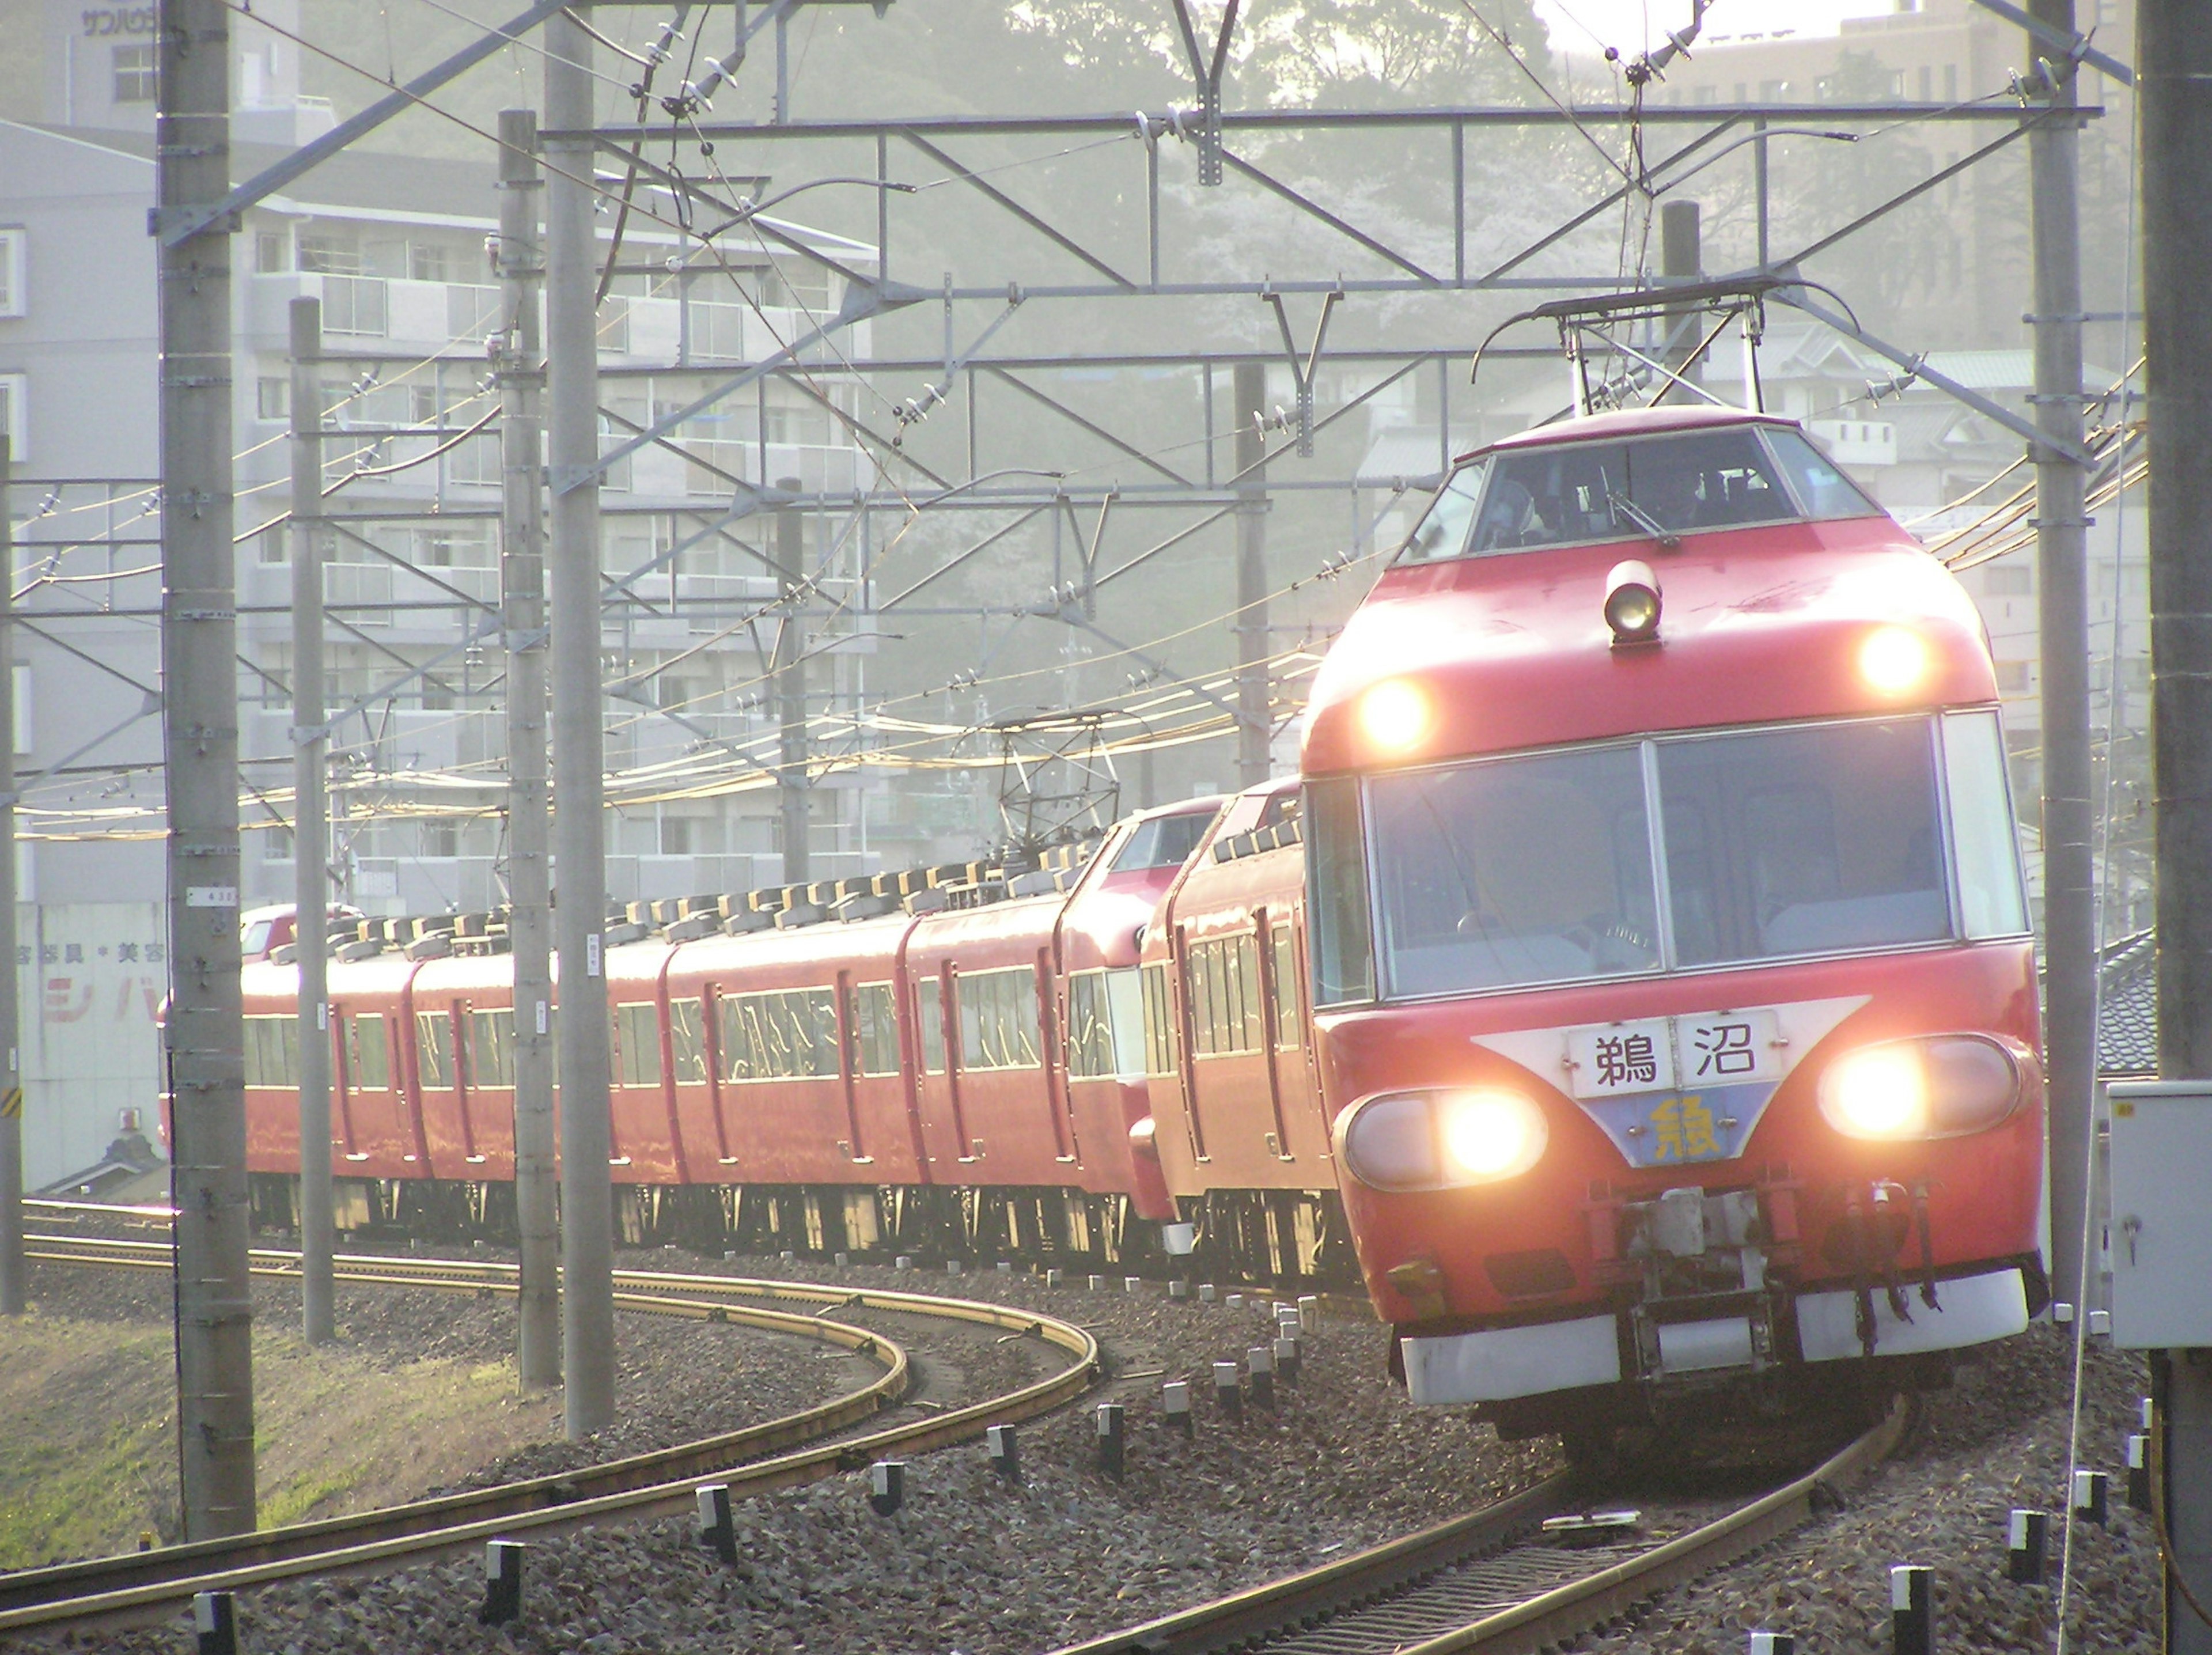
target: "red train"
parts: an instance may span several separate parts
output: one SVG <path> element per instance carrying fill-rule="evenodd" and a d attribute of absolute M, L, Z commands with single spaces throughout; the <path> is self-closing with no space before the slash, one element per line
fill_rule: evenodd
<path fill-rule="evenodd" d="M 981 869 L 653 905 L 609 940 L 616 1183 L 629 1239 L 1121 1260 L 1194 1253 L 1206 1267 L 1298 1281 L 1364 1276 L 1416 1402 L 1471 1403 L 1505 1430 L 1584 1429 L 1723 1387 L 1781 1397 L 1823 1372 L 1907 1370 L 2021 1329 L 2047 1299 L 2039 1251 L 2043 1122 L 2034 966 L 1986 639 L 1957 583 L 1783 419 L 1674 408 L 1577 420 L 1494 445 L 1463 460 L 1328 659 L 1310 707 L 1301 779 L 1144 813 L 1054 867 Z M 412 940 L 368 921 L 331 970 L 341 1220 L 505 1227 L 512 1200 L 510 991 L 494 924 L 459 920 Z M 295 970 L 273 959 L 247 968 L 250 1156 L 264 1218 L 290 1218 Z"/>

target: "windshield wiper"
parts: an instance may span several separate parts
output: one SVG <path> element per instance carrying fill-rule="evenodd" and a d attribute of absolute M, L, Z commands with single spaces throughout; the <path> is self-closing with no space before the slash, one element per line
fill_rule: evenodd
<path fill-rule="evenodd" d="M 1662 549 L 1671 551 L 1680 547 L 1680 535 L 1665 527 L 1649 512 L 1636 503 L 1628 495 L 1613 490 L 1604 471 L 1601 467 L 1601 479 L 1608 511 L 1615 523 L 1624 517 L 1633 526 L 1658 542 Z"/>

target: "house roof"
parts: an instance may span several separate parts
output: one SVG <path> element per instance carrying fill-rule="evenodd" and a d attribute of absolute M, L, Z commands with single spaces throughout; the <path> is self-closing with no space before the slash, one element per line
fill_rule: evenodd
<path fill-rule="evenodd" d="M 2100 964 L 2096 1071 L 2102 1077 L 2139 1077 L 2157 1074 L 2156 950 L 2154 932 L 2146 930 L 2107 946 Z"/>

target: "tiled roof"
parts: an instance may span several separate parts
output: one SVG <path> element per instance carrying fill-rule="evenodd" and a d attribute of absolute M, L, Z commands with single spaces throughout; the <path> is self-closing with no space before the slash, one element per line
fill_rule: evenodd
<path fill-rule="evenodd" d="M 2157 1068 L 2156 955 L 2154 934 L 2148 929 L 2106 947 L 2100 968 L 2100 998 L 2098 1023 L 2098 1074 L 2106 1077 L 2138 1077 L 2155 1074 Z"/>

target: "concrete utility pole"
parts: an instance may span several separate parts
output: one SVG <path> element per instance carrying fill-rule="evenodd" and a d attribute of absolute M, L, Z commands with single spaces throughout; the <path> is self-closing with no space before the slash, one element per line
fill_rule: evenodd
<path fill-rule="evenodd" d="M 2147 398 L 2157 894 L 2159 1074 L 2163 1080 L 2212 1079 L 2212 310 L 2203 304 L 2204 272 L 2212 267 L 2212 10 L 2194 0 L 2141 0 L 2137 10 Z M 2154 1353 L 2169 1548 L 2165 1572 L 2166 1649 L 2182 1655 L 2212 1653 L 2212 1631 L 2182 1597 L 2185 1591 L 2212 1607 L 2212 1352 L 2189 1350 Z"/>
<path fill-rule="evenodd" d="M 555 778 L 560 898 L 556 917 L 565 1014 L 558 1025 L 566 1433 L 572 1441 L 589 1436 L 614 1421 L 615 1339 L 611 1298 L 612 1240 L 609 1026 L 603 953 L 606 902 L 603 809 L 599 485 L 592 470 L 599 454 L 593 150 L 587 137 L 546 144 L 548 385 L 552 514 L 550 594 Z M 558 131 L 581 132 L 593 125 L 588 7 L 575 6 L 547 22 L 544 106 L 547 123 Z"/>
<path fill-rule="evenodd" d="M 1661 208 L 1661 274 L 1663 282 L 1693 282 L 1702 276 L 1700 204 L 1687 199 L 1665 202 Z M 1703 384 L 1703 355 L 1696 350 L 1701 332 L 1698 311 L 1682 307 L 1668 313 L 1665 349 L 1658 354 L 1671 372 L 1678 370 L 1685 384 Z M 1699 404 L 1704 399 L 1677 385 L 1660 400 L 1670 404 Z"/>
<path fill-rule="evenodd" d="M 188 1541 L 252 1531 L 257 1518 L 240 963 L 236 643 L 232 453 L 231 215 L 159 249 L 158 267 L 163 575 L 161 630 L 165 774 L 167 811 L 168 1007 L 163 1040 L 173 1115 L 172 1186 L 182 1524 Z M 222 200 L 228 188 L 228 8 L 222 0 L 159 0 L 155 229 Z"/>
<path fill-rule="evenodd" d="M 1265 393 L 1265 365 L 1242 362 L 1234 369 L 1234 395 L 1237 411 L 1237 617 L 1233 625 L 1239 649 L 1237 683 L 1238 787 L 1255 786 L 1267 780 L 1271 770 L 1270 642 L 1266 558 L 1267 481 L 1261 461 L 1266 448 L 1261 425 Z"/>
<path fill-rule="evenodd" d="M 508 758 L 508 926 L 513 972 L 515 1183 L 520 1253 L 518 1368 L 525 1387 L 555 1386 L 562 1378 L 550 951 L 550 816 L 541 423 L 538 399 L 544 367 L 538 303 L 544 259 L 538 229 L 536 116 L 531 110 L 507 110 L 500 113 L 501 228 L 497 259 L 505 320 L 496 367 L 502 397 L 502 624 L 507 657 L 507 748 Z"/>
<path fill-rule="evenodd" d="M 326 794 L 327 716 L 323 666 L 324 585 L 321 513 L 323 408 L 320 388 L 321 308 L 319 298 L 295 298 L 290 304 L 292 460 L 293 732 L 295 799 L 294 828 L 301 1168 L 300 1208 L 304 1336 L 312 1345 L 334 1339 L 333 1268 L 335 1227 L 331 1143 L 331 1045 L 327 995 L 328 841 Z"/>
<path fill-rule="evenodd" d="M 795 503 L 786 503 L 775 513 L 775 554 L 781 610 L 775 633 L 774 673 L 781 724 L 780 761 L 778 776 L 784 884 L 805 883 L 810 879 L 811 814 L 805 715 L 806 668 L 804 614 L 804 516 Z M 776 488 L 795 496 L 805 486 L 798 477 L 777 478 Z"/>
<path fill-rule="evenodd" d="M 0 430 L 0 1316 L 21 1316 L 27 1307 L 27 1269 L 23 1243 L 21 1121 L 23 1098 L 19 1061 L 14 810 L 15 798 L 12 642 L 12 526 L 9 494 L 11 459 L 9 436 Z"/>
<path fill-rule="evenodd" d="M 2082 468 L 2056 447 L 2045 446 L 2036 455 L 2039 659 L 2043 764 L 2044 972 L 2053 1295 L 2085 1314 L 2084 1243 L 2095 1073 L 2094 1039 L 2097 974 L 2092 831 L 2085 483 Z M 2063 113 L 2029 133 L 2033 262 L 2035 418 L 2039 429 L 2055 443 L 2082 444 L 2081 297 L 2077 203 L 2077 122 Z M 2072 67 L 2030 36 L 2029 52 L 2057 62 L 2065 77 L 2047 94 L 2051 109 L 2069 112 L 2076 101 Z M 2029 0 L 2032 15 L 2071 39 L 2075 33 L 2073 0 Z"/>

